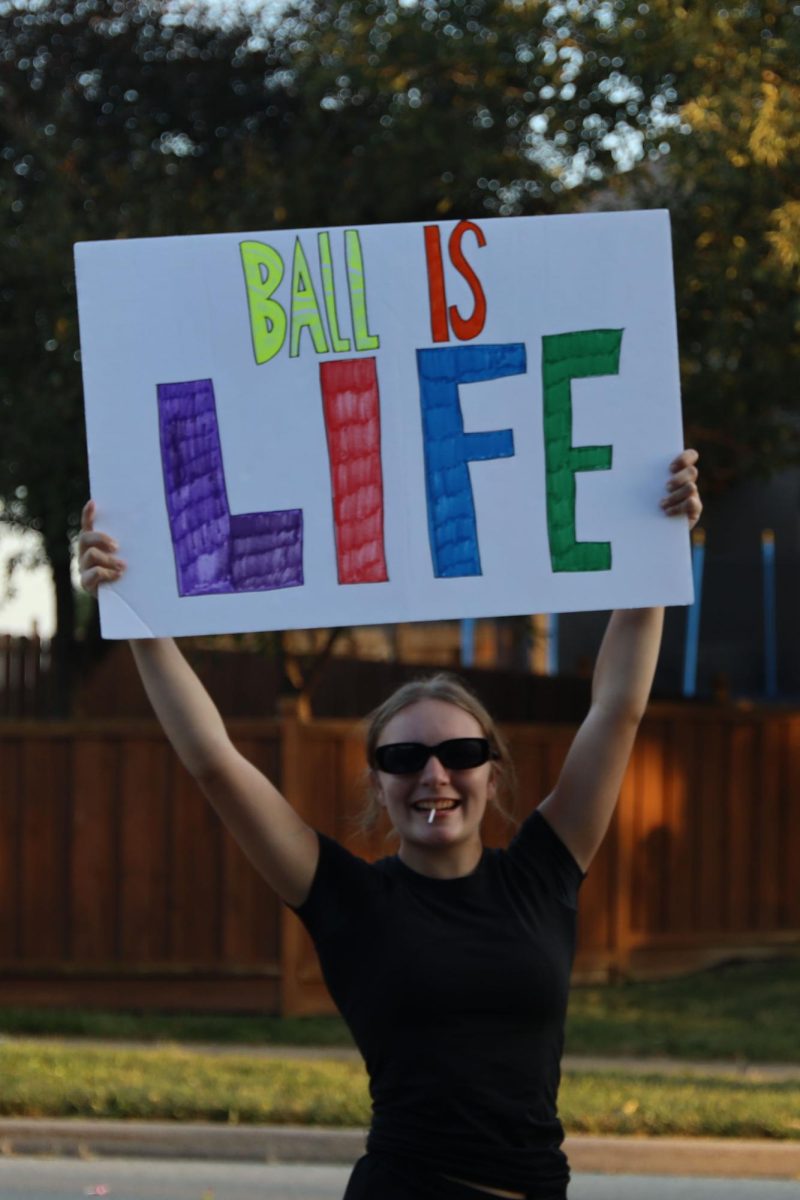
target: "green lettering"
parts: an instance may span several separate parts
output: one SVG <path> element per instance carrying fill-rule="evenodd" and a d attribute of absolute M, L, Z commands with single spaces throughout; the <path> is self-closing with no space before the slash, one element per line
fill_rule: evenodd
<path fill-rule="evenodd" d="M 278 353 L 283 344 L 286 331 L 286 315 L 280 304 L 271 298 L 283 278 L 284 266 L 282 259 L 270 245 L 252 241 L 240 242 L 240 251 L 246 286 L 253 348 L 256 362 L 260 364 L 268 361 Z"/>
<path fill-rule="evenodd" d="M 554 572 L 610 570 L 611 566 L 611 544 L 607 542 L 577 542 L 575 521 L 576 489 L 575 476 L 577 472 L 610 469 L 612 464 L 612 449 L 611 445 L 573 447 L 571 379 L 618 374 L 620 352 L 623 330 L 591 330 L 542 337 L 542 361 L 547 521 L 552 568 Z"/>
<path fill-rule="evenodd" d="M 295 240 L 292 274 L 291 312 L 290 357 L 299 356 L 299 343 L 302 330 L 307 327 L 310 331 L 316 353 L 327 353 L 329 349 L 309 268 L 299 237 Z"/>
<path fill-rule="evenodd" d="M 380 347 L 380 337 L 369 333 L 366 300 L 365 279 L 362 254 L 358 230 L 346 230 L 345 235 L 345 244 L 349 291 L 355 346 L 357 350 L 372 350 Z"/>
<path fill-rule="evenodd" d="M 349 351 L 351 347 L 349 339 L 342 338 L 340 334 L 335 295 L 335 285 L 330 244 L 330 236 L 326 231 L 318 234 L 319 257 L 321 273 L 330 337 L 333 351 L 338 352 Z"/>

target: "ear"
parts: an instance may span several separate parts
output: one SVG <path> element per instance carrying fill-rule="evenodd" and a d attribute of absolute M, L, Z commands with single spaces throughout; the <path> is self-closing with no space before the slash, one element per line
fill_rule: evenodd
<path fill-rule="evenodd" d="M 380 806 L 386 808 L 386 803 L 384 797 L 379 775 L 372 767 L 369 771 L 369 785 L 372 791 L 374 797 Z"/>
<path fill-rule="evenodd" d="M 490 760 L 490 771 L 487 789 L 487 799 L 493 802 L 496 798 L 497 792 L 497 780 L 498 770 L 495 760 Z"/>

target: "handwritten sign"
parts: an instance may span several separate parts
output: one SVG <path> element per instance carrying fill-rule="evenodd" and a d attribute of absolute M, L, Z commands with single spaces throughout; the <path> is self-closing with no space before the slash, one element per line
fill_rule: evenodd
<path fill-rule="evenodd" d="M 685 521 L 665 519 L 658 506 L 670 461 L 683 446 L 668 213 L 653 211 L 79 243 L 76 259 L 92 495 L 98 503 L 98 525 L 117 537 L 129 568 L 121 582 L 100 592 L 104 636 L 132 637 L 356 624 L 691 602 L 691 574 Z"/>

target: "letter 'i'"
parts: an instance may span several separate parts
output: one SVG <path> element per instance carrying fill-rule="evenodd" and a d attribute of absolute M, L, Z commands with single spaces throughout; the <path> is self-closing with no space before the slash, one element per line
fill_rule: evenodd
<path fill-rule="evenodd" d="M 388 577 L 385 559 L 380 417 L 378 383 L 375 357 L 328 361 L 320 364 L 320 382 L 330 465 L 338 577 L 340 584 L 356 584 L 387 581 Z"/>

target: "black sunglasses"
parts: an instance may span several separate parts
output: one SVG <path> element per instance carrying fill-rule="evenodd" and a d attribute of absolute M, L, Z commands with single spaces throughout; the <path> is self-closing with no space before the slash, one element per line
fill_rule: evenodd
<path fill-rule="evenodd" d="M 450 770 L 460 770 L 474 768 L 484 764 L 493 756 L 488 739 L 480 737 L 465 737 L 445 740 L 437 745 L 431 746 L 416 742 L 404 742 L 378 746 L 375 751 L 375 760 L 379 769 L 385 773 L 397 775 L 410 774 L 421 771 L 431 756 L 435 756 L 444 768 Z"/>

